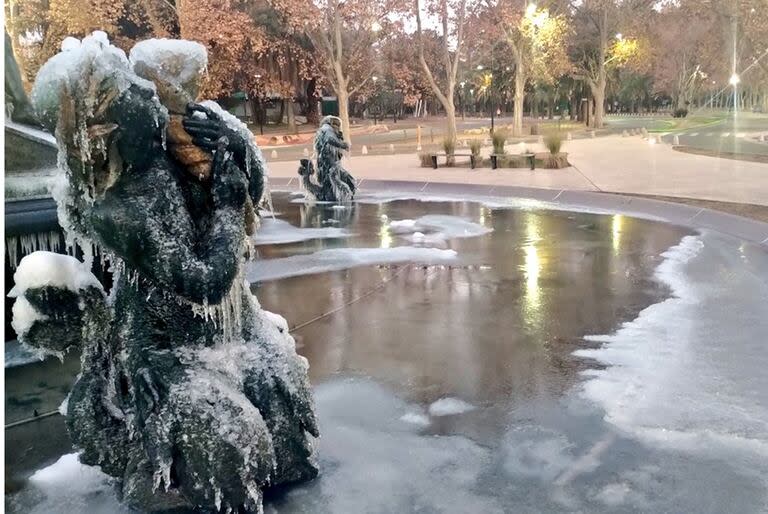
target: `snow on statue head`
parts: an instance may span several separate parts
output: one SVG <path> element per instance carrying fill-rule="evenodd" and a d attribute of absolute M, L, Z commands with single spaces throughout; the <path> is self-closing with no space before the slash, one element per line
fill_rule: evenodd
<path fill-rule="evenodd" d="M 88 238 L 88 226 L 80 220 L 87 207 L 113 185 L 123 170 L 124 161 L 138 166 L 152 158 L 154 148 L 159 145 L 168 114 L 159 102 L 152 83 L 134 74 L 124 51 L 110 44 L 104 32 L 96 31 L 79 42 L 74 38 L 66 38 L 62 44 L 62 51 L 44 64 L 38 73 L 32 91 L 32 102 L 44 126 L 56 135 L 59 152 L 60 175 L 53 192 L 59 206 L 59 220 L 69 238 Z"/>
<path fill-rule="evenodd" d="M 203 45 L 194 41 L 163 39 L 149 39 L 136 44 L 130 51 L 130 61 L 136 74 L 145 79 L 152 81 L 158 87 L 158 94 L 162 102 L 171 112 L 184 113 L 187 103 L 194 102 L 199 93 L 200 87 L 207 65 L 207 51 Z"/>

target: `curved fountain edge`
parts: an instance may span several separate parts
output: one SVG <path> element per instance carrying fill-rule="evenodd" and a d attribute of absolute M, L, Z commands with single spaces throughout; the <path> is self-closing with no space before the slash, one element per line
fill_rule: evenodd
<path fill-rule="evenodd" d="M 561 189 L 549 189 L 513 186 L 493 186 L 487 185 L 406 181 L 383 181 L 362 179 L 358 184 L 359 191 L 430 194 L 435 195 L 441 194 L 470 196 L 469 201 L 476 200 L 480 197 L 506 197 L 538 201 L 586 209 L 597 209 L 630 216 L 660 221 L 693 229 L 708 229 L 734 236 L 768 249 L 768 223 L 763 222 L 711 209 L 692 206 L 659 200 L 612 193 Z M 286 188 L 292 190 L 298 190 L 300 186 L 298 179 L 290 178 L 270 178 L 270 186 L 274 189 Z"/>

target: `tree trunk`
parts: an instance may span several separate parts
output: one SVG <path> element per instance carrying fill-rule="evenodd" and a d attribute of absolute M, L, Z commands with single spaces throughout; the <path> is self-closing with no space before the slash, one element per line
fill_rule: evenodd
<path fill-rule="evenodd" d="M 517 71 L 515 75 L 515 87 L 513 103 L 513 136 L 518 137 L 522 136 L 524 100 L 524 94 L 525 78 L 521 63 L 517 62 Z"/>
<path fill-rule="evenodd" d="M 339 118 L 341 119 L 343 135 L 346 142 L 351 143 L 350 123 L 349 112 L 349 97 L 346 82 L 341 82 L 337 90 L 337 94 L 339 109 Z"/>
<path fill-rule="evenodd" d="M 604 75 L 604 68 L 603 71 L 603 75 L 599 81 L 591 88 L 594 100 L 593 112 L 593 116 L 590 117 L 591 127 L 598 129 L 603 128 L 604 124 L 605 104 L 605 97 L 606 79 Z"/>
<path fill-rule="evenodd" d="M 453 93 L 449 96 L 445 96 L 447 101 L 444 106 L 446 111 L 447 119 L 447 138 L 454 143 L 454 148 L 456 145 L 457 137 L 456 114 L 455 106 L 453 98 Z"/>
<path fill-rule="evenodd" d="M 293 134 L 297 134 L 297 128 L 294 109 L 294 103 L 292 98 L 285 98 L 283 101 L 284 105 L 284 109 L 287 115 L 287 129 L 288 133 Z"/>

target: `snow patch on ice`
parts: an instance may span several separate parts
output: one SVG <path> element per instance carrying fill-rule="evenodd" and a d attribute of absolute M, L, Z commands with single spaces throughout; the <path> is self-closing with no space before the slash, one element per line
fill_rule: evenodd
<path fill-rule="evenodd" d="M 292 243 L 297 242 L 315 239 L 338 238 L 344 238 L 349 237 L 353 234 L 344 229 L 330 227 L 326 228 L 298 228 L 283 220 L 267 218 L 263 218 L 261 222 L 261 226 L 253 238 L 254 244 L 259 245 Z"/>
<path fill-rule="evenodd" d="M 415 220 L 411 219 L 389 221 L 388 227 L 391 232 L 397 234 L 415 244 L 426 245 L 444 245 L 448 239 L 474 237 L 489 233 L 493 230 L 464 218 L 448 215 L 425 215 Z"/>
<path fill-rule="evenodd" d="M 421 412 L 409 412 L 400 417 L 400 421 L 414 425 L 424 427 L 428 426 L 430 424 L 430 420 L 428 416 Z"/>
<path fill-rule="evenodd" d="M 437 264 L 450 263 L 455 261 L 457 254 L 454 250 L 405 246 L 390 248 L 343 248 L 322 250 L 311 254 L 290 256 L 285 258 L 251 261 L 246 264 L 246 278 L 251 283 L 261 281 L 340 270 L 361 266 L 381 264 L 392 264 L 410 262 L 426 264 Z"/>
<path fill-rule="evenodd" d="M 444 397 L 430 404 L 428 411 L 431 416 L 444 416 L 461 414 L 477 409 L 474 405 L 468 403 L 460 399 L 449 397 Z"/>

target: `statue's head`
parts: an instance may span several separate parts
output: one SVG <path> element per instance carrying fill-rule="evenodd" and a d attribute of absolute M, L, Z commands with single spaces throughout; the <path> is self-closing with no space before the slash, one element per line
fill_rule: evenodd
<path fill-rule="evenodd" d="M 324 125 L 328 125 L 332 127 L 337 133 L 341 131 L 342 124 L 340 117 L 328 115 L 323 118 L 321 122 L 321 127 Z"/>
<path fill-rule="evenodd" d="M 194 41 L 166 39 L 149 39 L 138 43 L 130 50 L 130 62 L 135 73 L 139 76 L 154 83 L 159 97 L 163 105 L 167 107 L 169 111 L 181 114 L 185 112 L 187 104 L 197 99 L 207 66 L 207 49 L 201 44 Z"/>
<path fill-rule="evenodd" d="M 43 65 L 37 75 L 32 92 L 32 102 L 44 126 L 56 136 L 60 154 L 60 163 L 66 163 L 67 203 L 80 212 L 113 185 L 124 169 L 129 167 L 142 168 L 149 163 L 160 144 L 168 113 L 159 103 L 152 83 L 139 77 L 134 73 L 124 52 L 109 43 L 105 33 L 97 31 L 80 41 L 68 37 L 62 44 L 62 51 Z"/>

